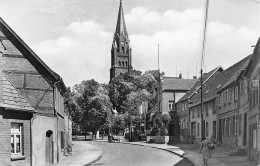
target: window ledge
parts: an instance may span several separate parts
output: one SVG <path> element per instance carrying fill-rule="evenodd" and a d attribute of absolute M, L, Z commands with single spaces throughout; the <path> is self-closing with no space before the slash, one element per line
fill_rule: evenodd
<path fill-rule="evenodd" d="M 11 156 L 11 161 L 21 160 L 25 160 L 26 156 L 24 156 L 20 154 L 17 155 L 13 154 Z"/>

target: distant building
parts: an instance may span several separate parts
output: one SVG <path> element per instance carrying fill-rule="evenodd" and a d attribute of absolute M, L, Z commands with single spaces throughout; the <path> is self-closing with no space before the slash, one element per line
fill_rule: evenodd
<path fill-rule="evenodd" d="M 232 149 L 237 149 L 239 144 L 241 145 L 239 137 L 243 134 L 238 130 L 241 126 L 238 122 L 239 114 L 239 110 L 240 106 L 244 105 L 242 101 L 243 99 L 242 93 L 239 92 L 239 78 L 242 77 L 243 79 L 244 72 L 247 68 L 251 57 L 250 55 L 233 65 L 227 69 L 216 79 L 215 84 L 219 87 L 217 92 L 216 103 L 216 109 L 218 117 L 218 141 L 224 145 Z M 245 84 L 244 90 L 246 90 L 247 85 Z M 247 92 L 243 93 L 246 95 Z M 247 99 L 243 101 L 247 101 Z M 239 124 L 239 128 L 238 125 Z"/>
<path fill-rule="evenodd" d="M 122 4 L 121 0 L 120 3 L 118 15 L 116 28 L 112 44 L 111 53 L 111 61 L 110 76 L 110 80 L 111 80 L 121 74 L 123 74 L 132 70 L 132 51 L 130 45 L 130 40 L 129 40 L 125 22 Z"/>
<path fill-rule="evenodd" d="M 241 117 L 241 129 L 239 130 L 243 131 L 241 136 L 245 136 L 243 138 L 243 145 L 246 145 L 248 152 L 248 157 L 250 161 L 255 161 L 256 165 L 260 163 L 260 111 L 259 107 L 260 103 L 259 81 L 260 75 L 260 37 L 254 49 L 254 50 L 251 61 L 250 61 L 248 69 L 247 69 L 243 78 L 240 82 L 240 90 L 242 94 L 240 95 L 244 95 L 247 94 L 247 98 L 243 97 L 243 101 L 239 100 L 244 103 L 245 103 L 246 106 L 242 106 L 240 110 L 239 111 L 239 117 Z M 248 98 L 248 103 L 247 105 L 245 100 Z M 245 88 L 247 84 L 248 88 Z"/>
<path fill-rule="evenodd" d="M 197 80 L 195 79 L 183 79 L 180 74 L 180 77 L 163 77 L 162 80 L 162 85 L 160 97 L 160 103 L 158 108 L 158 103 L 150 110 L 148 112 L 148 122 L 148 128 L 154 127 L 156 126 L 154 117 L 158 114 L 162 114 L 169 113 L 171 117 L 171 121 L 169 125 L 169 134 L 170 136 L 174 136 L 177 134 L 178 130 L 178 125 L 177 114 L 175 104 L 175 102 L 183 96 L 192 86 Z M 170 142 L 172 138 L 174 137 L 170 137 Z"/>
<path fill-rule="evenodd" d="M 177 108 L 177 116 L 179 119 L 179 131 L 180 141 L 183 143 L 193 142 L 195 138 L 195 136 L 200 137 L 200 109 L 201 111 L 200 106 L 196 101 L 196 105 L 194 105 L 194 96 L 200 91 L 201 87 L 201 84 L 200 77 L 197 81 L 185 95 L 179 100 L 178 100 L 176 108 Z M 208 81 L 213 78 L 221 72 L 223 71 L 222 67 L 218 67 L 205 74 L 204 72 L 203 79 L 203 86 L 207 85 Z"/>

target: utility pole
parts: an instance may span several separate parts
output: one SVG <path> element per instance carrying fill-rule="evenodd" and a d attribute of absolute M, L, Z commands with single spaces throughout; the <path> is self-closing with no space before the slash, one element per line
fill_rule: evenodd
<path fill-rule="evenodd" d="M 161 112 L 160 103 L 160 99 L 161 101 L 160 96 L 160 87 L 161 89 L 160 85 L 161 87 L 160 83 L 161 79 L 160 81 L 160 67 L 159 54 L 159 43 L 158 46 L 158 76 L 159 74 L 158 79 L 158 108 L 159 114 Z"/>
<path fill-rule="evenodd" d="M 203 70 L 204 62 L 205 50 L 206 36 L 207 26 L 208 12 L 209 0 L 206 0 L 205 11 L 204 23 L 203 40 L 202 52 L 201 61 L 201 81 L 200 79 L 201 83 L 201 138 L 204 137 L 205 137 L 205 131 L 204 133 L 205 129 L 204 125 L 203 108 Z"/>
<path fill-rule="evenodd" d="M 201 138 L 205 136 L 204 131 L 204 124 L 203 109 L 203 69 L 201 69 L 201 80 L 200 78 L 201 86 Z"/>
<path fill-rule="evenodd" d="M 129 135 L 129 142 L 133 141 L 132 140 L 132 116 L 131 118 L 132 114 L 131 116 L 131 110 L 129 113 L 130 119 L 130 123 L 129 130 L 130 128 Z"/>

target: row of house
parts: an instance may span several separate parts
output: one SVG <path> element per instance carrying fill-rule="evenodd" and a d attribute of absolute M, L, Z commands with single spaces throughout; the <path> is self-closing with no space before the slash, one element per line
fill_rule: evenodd
<path fill-rule="evenodd" d="M 33 166 L 50 164 L 54 163 L 58 163 L 63 156 L 64 149 L 67 144 L 71 144 L 72 137 L 71 118 L 69 115 L 69 109 L 65 109 L 64 100 L 64 94 L 67 90 L 61 77 L 49 68 L 0 17 L 0 165 L 12 166 L 17 165 L 33 165 Z"/>
<path fill-rule="evenodd" d="M 253 54 L 248 56 L 225 70 L 220 66 L 207 73 L 204 73 L 202 77 L 203 81 L 201 84 L 200 78 L 196 81 L 186 94 L 181 97 L 175 104 L 176 112 L 174 109 L 172 115 L 178 115 L 175 124 L 178 124 L 179 132 L 175 134 L 182 143 L 197 143 L 201 141 L 202 133 L 204 133 L 205 137 L 231 149 L 247 153 L 250 160 L 260 161 L 260 130 L 259 87 L 260 61 L 260 38 L 255 47 Z M 201 104 L 201 95 L 204 101 Z M 203 121 L 200 119 L 203 115 Z M 202 93 L 201 90 L 201 86 L 202 85 Z"/>

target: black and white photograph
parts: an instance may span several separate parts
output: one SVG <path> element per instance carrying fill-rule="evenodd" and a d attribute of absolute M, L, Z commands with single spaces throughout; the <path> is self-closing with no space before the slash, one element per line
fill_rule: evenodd
<path fill-rule="evenodd" d="M 260 0 L 0 0 L 0 166 L 206 166 L 260 166 Z"/>

